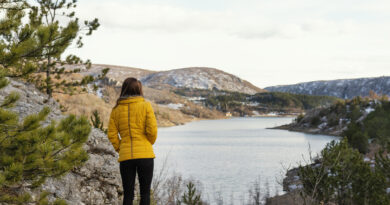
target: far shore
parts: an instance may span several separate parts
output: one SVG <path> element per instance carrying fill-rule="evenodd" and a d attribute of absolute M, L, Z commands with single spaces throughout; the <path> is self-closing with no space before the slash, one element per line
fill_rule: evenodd
<path fill-rule="evenodd" d="M 339 133 L 331 132 L 321 131 L 323 130 L 317 129 L 307 129 L 292 127 L 291 124 L 285 124 L 287 125 L 283 125 L 269 128 L 266 129 L 274 129 L 285 130 L 295 132 L 299 132 L 308 134 L 321 135 L 325 135 L 337 137 L 341 137 Z"/>
<path fill-rule="evenodd" d="M 227 117 L 227 116 L 219 118 L 194 118 L 189 121 L 179 122 L 181 123 L 176 123 L 176 124 L 172 122 L 168 124 L 169 123 L 164 123 L 159 125 L 158 127 L 161 128 L 173 127 L 178 126 L 184 125 L 188 123 L 204 120 L 219 120 L 237 118 L 248 118 L 265 117 L 269 118 L 286 117 L 294 117 L 298 116 L 294 114 L 276 115 L 271 115 L 263 114 L 265 115 L 261 115 L 243 116 L 244 117 L 239 116 L 235 116 Z M 274 129 L 274 128 L 266 128 L 269 129 Z"/>

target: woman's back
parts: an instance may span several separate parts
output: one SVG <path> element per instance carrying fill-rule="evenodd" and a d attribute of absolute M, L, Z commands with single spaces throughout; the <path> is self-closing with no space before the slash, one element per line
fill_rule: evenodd
<path fill-rule="evenodd" d="M 130 97 L 120 100 L 115 108 L 113 108 L 110 118 L 108 136 L 114 147 L 119 153 L 119 162 L 130 159 L 151 158 L 155 157 L 152 146 L 156 140 L 157 134 L 157 123 L 150 103 L 145 101 L 142 96 L 138 96 L 134 97 Z M 117 134 L 120 134 L 120 140 Z"/>
<path fill-rule="evenodd" d="M 141 200 L 140 205 L 150 205 L 150 189 L 153 176 L 154 162 L 155 157 L 152 146 L 156 140 L 157 134 L 157 124 L 153 109 L 150 103 L 145 101 L 143 97 L 142 86 L 141 82 L 134 78 L 127 78 L 123 83 L 120 95 L 115 106 L 112 111 L 110 117 L 107 135 L 115 150 L 119 153 L 120 170 L 124 192 L 123 205 L 132 205 L 134 198 L 134 186 L 137 173 L 139 178 Z"/>

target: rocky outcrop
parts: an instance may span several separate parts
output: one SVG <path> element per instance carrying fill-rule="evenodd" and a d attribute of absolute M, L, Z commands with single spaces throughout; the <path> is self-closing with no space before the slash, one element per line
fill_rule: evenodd
<path fill-rule="evenodd" d="M 0 89 L 0 102 L 8 95 L 12 92 L 16 92 L 20 94 L 20 99 L 16 102 L 15 106 L 10 109 L 16 112 L 19 114 L 20 119 L 22 119 L 26 116 L 30 114 L 34 114 L 39 112 L 45 107 L 49 107 L 51 110 L 47 118 L 47 122 L 53 120 L 57 120 L 63 117 L 60 110 L 59 111 L 58 104 L 53 99 L 47 100 L 47 96 L 39 91 L 34 86 L 24 83 L 20 81 L 10 80 L 9 85 L 2 89 Z"/>
<path fill-rule="evenodd" d="M 307 82 L 290 85 L 284 85 L 274 86 L 263 88 L 269 91 L 278 92 L 285 92 L 299 94 L 316 95 L 320 95 L 333 96 L 345 99 L 350 99 L 356 96 L 368 96 L 371 90 L 378 94 L 383 94 L 390 95 L 390 76 L 384 77 L 368 78 L 346 79 L 333 80 L 327 81 L 317 81 Z"/>
<path fill-rule="evenodd" d="M 43 184 L 42 189 L 50 192 L 49 199 L 58 198 L 65 199 L 69 204 L 76 205 L 89 204 L 93 205 L 102 204 L 120 204 L 122 192 L 121 181 L 119 170 L 119 165 L 117 161 L 118 156 L 104 133 L 97 129 L 93 128 L 91 132 L 88 140 L 84 147 L 89 155 L 89 159 L 82 167 L 78 167 L 59 179 L 49 179 Z M 0 90 L 0 100 L 15 90 L 20 94 L 20 98 L 12 110 L 20 114 L 21 119 L 29 114 L 38 113 L 43 107 L 47 106 L 52 110 L 45 123 L 49 123 L 52 119 L 58 121 L 64 117 L 59 109 L 58 103 L 53 100 L 47 100 L 47 96 L 32 86 L 20 81 L 10 80 L 10 84 L 6 87 Z M 38 193 L 33 193 L 33 197 L 38 197 Z"/>
<path fill-rule="evenodd" d="M 104 133 L 97 129 L 92 129 L 89 139 L 84 147 L 87 151 L 89 155 L 89 160 L 81 167 L 75 169 L 60 179 L 49 179 L 41 188 L 51 193 L 51 197 L 55 197 L 65 199 L 69 204 L 76 205 L 88 204 L 92 205 L 99 204 L 121 204 L 120 201 L 123 190 L 122 192 L 121 180 L 119 170 L 119 165 L 117 161 L 118 157 Z"/>

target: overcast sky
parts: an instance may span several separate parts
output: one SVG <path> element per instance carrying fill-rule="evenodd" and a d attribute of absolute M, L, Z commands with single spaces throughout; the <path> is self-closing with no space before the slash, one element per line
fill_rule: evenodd
<path fill-rule="evenodd" d="M 214 67 L 236 75 L 260 87 L 283 84 L 289 84 L 307 81 L 347 78 L 383 76 L 390 74 L 390 0 L 384 0 L 79 0 L 78 15 L 81 19 L 98 17 L 102 27 L 93 35 L 85 39 L 85 46 L 81 49 L 70 50 L 84 58 L 92 59 L 93 63 L 120 65 L 155 70 L 164 70 L 197 66 Z"/>

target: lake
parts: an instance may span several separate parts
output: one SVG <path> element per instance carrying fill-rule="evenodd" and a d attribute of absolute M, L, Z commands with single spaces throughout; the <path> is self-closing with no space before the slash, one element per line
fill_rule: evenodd
<path fill-rule="evenodd" d="M 205 120 L 193 122 L 180 126 L 165 128 L 159 128 L 157 141 L 154 147 L 156 158 L 156 172 L 166 158 L 171 171 L 179 173 L 186 179 L 190 178 L 201 182 L 204 197 L 211 202 L 219 195 L 224 198 L 224 202 L 233 201 L 237 203 L 248 198 L 248 190 L 257 179 L 260 183 L 264 192 L 268 183 L 271 196 L 282 192 L 281 182 L 288 167 L 296 167 L 300 162 L 304 163 L 303 159 L 309 160 L 309 144 L 313 153 L 319 153 L 328 142 L 337 138 L 332 136 L 308 134 L 283 130 L 265 129 L 292 122 L 293 118 L 289 117 L 258 117 L 256 118 L 234 118 L 222 120 Z"/>

